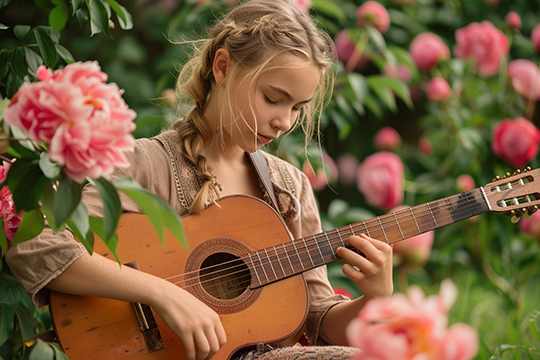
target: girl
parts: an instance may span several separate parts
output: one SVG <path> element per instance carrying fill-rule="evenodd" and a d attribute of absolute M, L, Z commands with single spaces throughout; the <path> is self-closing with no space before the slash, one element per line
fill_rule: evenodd
<path fill-rule="evenodd" d="M 127 154 L 132 165 L 126 169 L 117 169 L 111 178 L 130 176 L 165 200 L 182 216 L 199 214 L 219 198 L 233 194 L 244 194 L 268 200 L 269 196 L 247 156 L 294 127 L 303 127 L 308 139 L 329 95 L 328 90 L 332 84 L 332 44 L 328 37 L 318 29 L 311 19 L 291 6 L 287 0 L 252 0 L 237 7 L 209 30 L 209 38 L 184 68 L 179 79 L 178 90 L 193 100 L 192 109 L 169 130 L 151 139 L 138 139 L 134 152 Z M 183 341 L 187 359 L 209 359 L 227 342 L 226 332 L 216 312 L 188 292 L 168 281 L 117 264 L 96 254 L 91 257 L 69 232 L 57 234 L 45 230 L 38 238 L 12 247 L 5 255 L 13 273 L 29 293 L 37 306 L 43 306 L 48 289 L 74 294 L 105 297 L 151 305 L 168 326 Z M 245 358 L 275 359 L 300 358 L 333 359 L 351 357 L 357 350 L 346 347 L 345 327 L 370 298 L 390 296 L 393 290 L 391 247 L 384 243 L 362 235 L 349 237 L 347 243 L 363 252 L 365 258 L 344 247 L 337 249 L 337 254 L 346 261 L 342 272 L 356 283 L 364 295 L 351 301 L 334 294 L 326 276 L 325 266 L 304 273 L 309 295 L 309 306 L 305 333 L 311 346 L 274 349 L 267 348 L 236 355 Z M 315 199 L 306 176 L 291 165 L 273 156 L 265 155 L 277 201 L 278 210 L 294 239 L 321 232 Z M 91 215 L 102 216 L 101 201 L 95 188 L 86 187 L 83 197 Z M 136 212 L 137 206 L 129 198 L 122 198 L 123 210 Z"/>

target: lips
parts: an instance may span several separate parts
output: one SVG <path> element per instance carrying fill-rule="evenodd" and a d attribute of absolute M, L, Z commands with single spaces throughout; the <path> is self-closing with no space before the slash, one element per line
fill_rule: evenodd
<path fill-rule="evenodd" d="M 260 141 L 264 144 L 266 144 L 272 141 L 274 139 L 272 138 L 266 137 L 260 134 L 257 134 L 258 137 Z"/>

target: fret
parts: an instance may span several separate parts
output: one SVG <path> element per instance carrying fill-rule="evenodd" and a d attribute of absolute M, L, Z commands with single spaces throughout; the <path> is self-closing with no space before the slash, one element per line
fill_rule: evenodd
<path fill-rule="evenodd" d="M 431 209 L 430 204 L 431 203 L 426 203 L 427 206 L 431 215 L 431 217 L 432 217 L 436 227 L 436 228 L 440 227 L 437 225 L 437 222 Z"/>
<path fill-rule="evenodd" d="M 296 245 L 295 241 L 291 242 L 293 243 L 296 253 L 298 257 L 299 262 L 302 268 L 302 271 L 305 271 L 305 268 L 303 264 L 302 258 L 301 258 Z"/>
<path fill-rule="evenodd" d="M 346 246 L 345 242 L 344 242 L 340 232 L 341 231 L 337 230 L 336 231 L 339 237 L 340 241 L 342 245 L 342 246 Z M 352 230 L 352 227 L 351 228 Z"/>
<path fill-rule="evenodd" d="M 266 283 L 269 283 L 270 282 L 267 275 L 264 265 L 264 263 L 263 263 L 258 251 L 256 253 L 260 263 L 261 263 L 261 267 L 263 271 L 264 275 L 266 279 Z"/>
<path fill-rule="evenodd" d="M 405 235 L 404 237 L 403 232 L 400 225 L 398 220 L 397 217 L 396 213 L 394 213 L 394 218 L 397 225 L 399 229 L 402 239 L 405 239 Z"/>
<path fill-rule="evenodd" d="M 253 265 L 253 269 L 256 276 L 257 277 L 258 285 L 262 285 L 262 283 L 259 277 L 259 274 L 257 268 L 256 270 L 256 265 L 253 260 L 251 254 L 252 253 L 248 253 L 249 258 L 252 265 Z"/>
<path fill-rule="evenodd" d="M 385 239 L 387 244 L 389 244 L 388 238 L 386 234 L 385 230 L 380 217 L 377 217 L 379 223 Z"/>
<path fill-rule="evenodd" d="M 411 216 L 413 219 L 418 231 L 418 234 L 422 233 L 421 232 L 421 231 L 414 215 L 413 210 L 412 208 L 409 208 L 409 210 L 411 214 Z"/>
<path fill-rule="evenodd" d="M 284 252 L 288 260 L 289 264 L 291 268 L 291 274 L 295 274 L 296 272 L 292 263 L 291 259 L 287 250 L 285 246 L 285 244 L 282 244 Z"/>
<path fill-rule="evenodd" d="M 366 231 L 366 233 L 368 237 L 372 237 L 370 234 L 370 233 L 365 221 L 362 222 Z"/>
<path fill-rule="evenodd" d="M 355 236 L 356 236 L 356 235 L 352 226 L 353 225 L 349 225 L 349 226 L 351 230 L 352 235 Z"/>
<path fill-rule="evenodd" d="M 278 277 L 275 271 L 273 264 L 273 262 L 270 257 L 266 249 L 264 249 L 264 251 L 266 254 L 266 258 L 268 259 L 268 263 L 269 263 L 271 269 L 274 276 L 274 280 L 277 280 L 278 278 Z"/>
<path fill-rule="evenodd" d="M 273 249 L 276 255 L 277 262 L 279 263 L 281 270 L 283 274 L 283 278 L 287 276 L 282 264 L 279 254 L 274 245 L 273 248 Z"/>
<path fill-rule="evenodd" d="M 313 267 L 317 267 L 316 266 L 310 253 L 310 251 L 308 247 L 304 238 L 302 238 L 302 240 L 306 249 L 306 251 L 311 261 Z"/>
<path fill-rule="evenodd" d="M 455 219 L 454 213 L 453 212 L 452 207 L 451 207 L 447 197 L 445 197 L 444 200 L 450 212 L 452 219 Z"/>
<path fill-rule="evenodd" d="M 319 245 L 319 242 L 315 239 L 317 238 L 313 237 L 314 240 L 320 255 L 321 255 L 321 258 L 324 264 L 324 256 Z"/>
<path fill-rule="evenodd" d="M 334 260 L 338 260 L 338 259 L 337 255 L 336 255 L 331 242 L 328 236 L 328 233 L 326 232 L 324 232 L 326 239 L 327 243 L 328 241 L 328 245 L 330 252 L 330 253 Z M 336 231 L 339 235 L 339 231 L 336 230 Z"/>

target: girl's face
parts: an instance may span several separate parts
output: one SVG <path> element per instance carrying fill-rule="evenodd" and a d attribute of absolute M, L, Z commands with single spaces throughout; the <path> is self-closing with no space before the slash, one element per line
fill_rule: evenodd
<path fill-rule="evenodd" d="M 255 151 L 291 128 L 302 106 L 310 102 L 319 83 L 321 74 L 319 69 L 312 63 L 293 55 L 282 55 L 279 59 L 279 68 L 269 70 L 262 74 L 257 82 L 253 84 L 249 79 L 241 81 L 240 84 L 231 81 L 230 98 L 230 108 L 226 113 L 231 115 L 225 117 L 223 124 L 224 135 L 230 139 L 233 144 L 248 152 Z"/>

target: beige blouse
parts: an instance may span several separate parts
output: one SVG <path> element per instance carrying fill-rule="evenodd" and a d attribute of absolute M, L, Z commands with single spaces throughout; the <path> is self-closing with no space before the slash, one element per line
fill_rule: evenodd
<path fill-rule="evenodd" d="M 181 216 L 188 215 L 186 210 L 200 187 L 195 169 L 185 161 L 174 131 L 169 130 L 153 138 L 137 140 L 134 151 L 126 154 L 132 167 L 115 169 L 110 180 L 128 176 L 134 179 L 143 187 L 151 191 L 166 201 Z M 47 228 L 36 238 L 13 246 L 6 252 L 6 260 L 13 274 L 32 298 L 38 308 L 48 303 L 47 284 L 60 274 L 86 251 L 80 243 L 74 240 L 71 232 L 67 231 L 57 234 Z M 320 232 L 321 228 L 317 205 L 309 182 L 303 173 L 287 162 L 265 153 L 280 211 L 294 239 L 301 238 Z M 321 345 L 327 344 L 319 335 L 320 325 L 323 317 L 332 306 L 347 299 L 340 295 L 335 295 L 327 277 L 326 266 L 307 271 L 304 275 L 307 284 L 310 302 L 307 320 L 306 334 L 310 343 Z M 91 216 L 102 216 L 102 203 L 95 187 L 87 186 L 83 192 L 83 199 Z M 124 211 L 140 211 L 135 202 L 121 193 L 122 207 Z"/>

